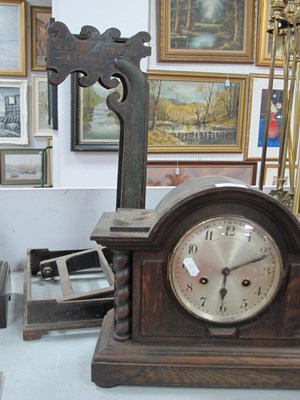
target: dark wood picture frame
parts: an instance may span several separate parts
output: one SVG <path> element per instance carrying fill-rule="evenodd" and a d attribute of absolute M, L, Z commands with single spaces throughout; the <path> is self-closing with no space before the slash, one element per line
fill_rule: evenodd
<path fill-rule="evenodd" d="M 88 124 L 90 124 L 95 117 L 95 107 L 94 103 L 91 110 L 83 110 L 83 97 L 85 93 L 89 93 L 96 90 L 105 91 L 98 82 L 93 87 L 81 88 L 78 83 L 79 73 L 73 73 L 71 77 L 71 151 L 118 151 L 119 147 L 119 139 L 109 138 L 109 132 L 106 136 L 105 128 L 102 124 L 96 123 L 96 134 L 101 136 L 102 128 L 104 135 L 108 138 L 104 139 L 85 139 L 86 131 L 84 127 L 83 114 L 85 115 L 89 112 L 88 119 L 89 119 Z M 109 93 L 109 90 L 105 95 L 98 97 L 99 105 L 103 114 L 108 122 L 105 126 L 110 128 L 114 131 L 120 132 L 120 129 L 113 112 L 109 110 L 106 105 L 106 97 Z M 112 136 L 116 136 L 116 132 L 114 132 Z M 117 89 L 113 89 L 114 92 Z"/>

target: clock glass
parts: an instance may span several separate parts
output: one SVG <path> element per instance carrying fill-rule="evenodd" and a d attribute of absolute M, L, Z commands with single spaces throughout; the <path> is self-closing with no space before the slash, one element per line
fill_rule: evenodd
<path fill-rule="evenodd" d="M 275 298 L 281 285 L 283 274 L 283 264 L 280 251 L 276 243 L 269 233 L 260 225 L 240 216 L 228 215 L 203 221 L 194 226 L 180 239 L 170 257 L 168 265 L 168 277 L 173 292 L 177 300 L 184 309 L 197 318 L 220 324 L 233 324 L 253 318 L 266 309 Z"/>

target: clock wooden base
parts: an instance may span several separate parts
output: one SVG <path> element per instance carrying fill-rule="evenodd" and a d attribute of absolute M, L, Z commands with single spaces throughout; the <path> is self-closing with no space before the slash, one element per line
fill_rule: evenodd
<path fill-rule="evenodd" d="M 199 346 L 184 346 L 136 343 L 131 341 L 119 342 L 113 339 L 114 314 L 112 309 L 105 318 L 92 362 L 92 381 L 99 386 L 106 388 L 122 385 L 146 385 L 203 387 L 268 388 L 279 388 L 300 389 L 300 349 L 296 347 L 285 348 L 277 347 Z"/>

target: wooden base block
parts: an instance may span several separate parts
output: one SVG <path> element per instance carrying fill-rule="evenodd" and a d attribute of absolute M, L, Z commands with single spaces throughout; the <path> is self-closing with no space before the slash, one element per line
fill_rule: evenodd
<path fill-rule="evenodd" d="M 258 347 L 194 346 L 183 346 L 136 343 L 131 341 L 121 342 L 113 340 L 113 331 L 114 319 L 112 309 L 105 318 L 92 361 L 92 380 L 96 385 L 106 388 L 122 385 L 144 385 L 206 387 L 259 388 L 277 388 L 300 389 L 300 347 L 286 348 L 275 347 L 263 348 Z"/>

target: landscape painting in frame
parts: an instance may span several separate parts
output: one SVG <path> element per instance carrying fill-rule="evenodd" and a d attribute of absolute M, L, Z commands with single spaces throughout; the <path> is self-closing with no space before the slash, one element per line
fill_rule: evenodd
<path fill-rule="evenodd" d="M 25 26 L 25 2 L 21 0 L 12 0 L 8 1 L 0 1 L 0 75 L 5 76 L 26 76 L 26 56 L 25 33 L 26 35 Z"/>
<path fill-rule="evenodd" d="M 52 136 L 52 124 L 49 118 L 49 105 L 48 81 L 46 76 L 34 75 L 32 78 L 32 100 L 33 132 L 34 136 Z"/>
<path fill-rule="evenodd" d="M 255 185 L 256 181 L 257 163 L 255 162 L 244 161 L 240 162 L 230 161 L 219 162 L 209 161 L 205 162 L 193 161 L 162 161 L 158 162 L 152 161 L 147 162 L 147 186 L 176 186 L 180 184 L 199 177 L 209 176 L 209 175 L 230 177 L 236 179 L 249 185 Z"/>
<path fill-rule="evenodd" d="M 246 136 L 245 157 L 246 160 L 261 160 L 264 141 L 265 122 L 266 112 L 266 106 L 268 95 L 268 85 L 269 81 L 268 76 L 262 75 L 250 74 L 250 89 Z M 283 93 L 283 79 L 277 76 L 273 83 L 270 111 L 270 118 L 268 122 L 267 152 L 266 157 L 267 160 L 278 160 L 279 154 L 282 113 Z"/>
<path fill-rule="evenodd" d="M 1 183 L 9 185 L 16 185 L 39 184 L 41 177 L 41 150 L 36 149 L 16 150 L 7 150 L 1 150 Z"/>
<path fill-rule="evenodd" d="M 160 61 L 217 62 L 249 63 L 253 62 L 253 48 L 255 4 L 255 0 L 160 0 L 160 32 L 159 37 L 160 55 Z"/>
<path fill-rule="evenodd" d="M 269 66 L 271 61 L 271 57 L 273 36 L 271 33 L 268 33 L 268 28 L 270 24 L 269 20 L 273 12 L 271 5 L 271 0 L 260 0 L 258 10 L 257 40 L 256 51 L 256 64 L 260 66 Z M 282 57 L 283 39 L 284 35 L 282 35 L 278 38 L 276 46 L 276 60 L 275 64 L 277 67 L 282 66 Z"/>
<path fill-rule="evenodd" d="M 148 71 L 150 89 L 149 97 L 148 132 L 148 151 L 156 153 L 192 153 L 196 152 L 209 153 L 214 152 L 219 153 L 242 152 L 243 138 L 243 125 L 245 109 L 245 97 L 247 77 L 242 75 L 236 75 L 185 73 L 177 73 L 157 71 Z"/>
<path fill-rule="evenodd" d="M 121 84 L 114 89 L 104 89 L 98 82 L 92 86 L 81 88 L 78 83 L 79 73 L 73 73 L 71 79 L 71 151 L 117 151 L 119 146 L 120 126 L 119 120 L 116 114 L 107 107 L 106 100 L 109 95 L 114 92 L 118 92 L 121 99 L 123 93 Z"/>
<path fill-rule="evenodd" d="M 51 7 L 31 7 L 30 12 L 31 10 L 31 70 L 46 70 L 46 33 L 48 22 L 51 17 L 52 11 Z"/>
<path fill-rule="evenodd" d="M 27 101 L 27 80 L 0 80 L 0 144 L 5 144 L 28 145 L 27 118 L 28 120 Z"/>

